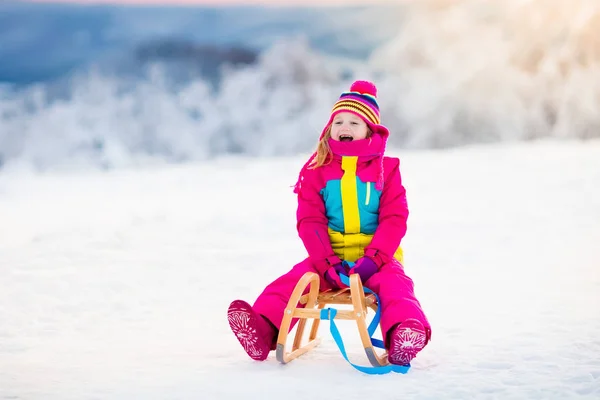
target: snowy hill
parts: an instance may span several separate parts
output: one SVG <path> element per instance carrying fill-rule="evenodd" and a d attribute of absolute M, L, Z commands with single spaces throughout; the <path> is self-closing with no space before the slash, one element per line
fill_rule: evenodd
<path fill-rule="evenodd" d="M 600 241 L 600 142 L 560 143 L 554 141 L 523 145 L 475 146 L 462 149 L 392 152 L 400 157 L 411 213 L 405 247 L 407 273 L 415 280 L 417 294 L 433 326 L 433 340 L 415 361 L 408 375 L 366 376 L 352 369 L 341 357 L 324 323 L 321 328 L 322 346 L 283 367 L 271 356 L 262 364 L 249 359 L 229 330 L 225 311 L 230 301 L 239 297 L 253 302 L 264 286 L 306 255 L 295 231 L 295 199 L 290 188 L 305 157 L 268 159 L 224 158 L 208 163 L 103 172 L 46 173 L 42 175 L 4 174 L 0 182 L 0 393 L 4 399 L 52 400 L 207 399 L 261 399 L 272 395 L 301 400 L 316 396 L 337 399 L 389 398 L 394 399 L 600 399 L 600 260 L 597 248 Z M 358 337 L 346 320 L 339 322 L 352 361 L 366 364 Z"/>

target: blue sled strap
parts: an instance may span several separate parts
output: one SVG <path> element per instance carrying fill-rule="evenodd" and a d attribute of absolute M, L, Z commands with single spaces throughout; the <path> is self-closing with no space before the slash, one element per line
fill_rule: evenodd
<path fill-rule="evenodd" d="M 371 366 L 367 367 L 354 364 L 348 358 L 341 335 L 335 323 L 335 317 L 337 313 L 337 309 L 325 308 L 320 311 L 320 320 L 330 320 L 330 331 L 341 353 L 348 363 L 361 372 L 374 375 L 386 374 L 390 372 L 400 373 L 404 374 L 408 372 L 410 365 L 397 365 L 391 364 L 383 366 Z M 368 327 L 368 332 L 373 346 L 380 348 L 384 348 L 384 343 L 380 340 L 372 337 L 379 324 L 381 304 L 377 294 L 365 287 L 362 287 L 365 293 L 374 295 L 379 306 L 373 319 Z M 347 275 L 340 274 L 341 281 L 349 287 L 349 279 Z"/>

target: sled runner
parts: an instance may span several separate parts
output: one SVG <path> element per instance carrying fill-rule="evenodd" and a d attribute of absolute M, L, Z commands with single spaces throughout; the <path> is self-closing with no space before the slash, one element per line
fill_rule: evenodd
<path fill-rule="evenodd" d="M 386 352 L 378 354 L 375 347 L 383 348 L 383 341 L 371 337 L 379 325 L 378 298 L 374 293 L 363 287 L 359 275 L 355 274 L 348 277 L 341 275 L 342 280 L 350 287 L 338 290 L 319 292 L 319 276 L 315 273 L 307 272 L 298 282 L 290 298 L 280 327 L 276 350 L 276 356 L 278 361 L 285 364 L 315 348 L 321 341 L 317 336 L 320 320 L 325 319 L 330 320 L 331 332 L 343 356 L 349 361 L 334 319 L 341 320 L 352 320 L 356 323 L 367 358 L 373 367 L 363 367 L 352 364 L 355 368 L 370 374 L 377 374 L 386 373 L 391 371 L 404 373 L 408 371 L 409 366 L 389 365 Z M 297 329 L 294 337 L 291 351 L 286 350 L 289 329 L 294 318 L 299 318 Z M 307 342 L 302 344 L 308 318 L 313 320 Z M 338 310 L 325 307 L 329 305 L 352 305 L 352 310 Z M 369 307 L 376 313 L 368 328 L 366 318 Z"/>

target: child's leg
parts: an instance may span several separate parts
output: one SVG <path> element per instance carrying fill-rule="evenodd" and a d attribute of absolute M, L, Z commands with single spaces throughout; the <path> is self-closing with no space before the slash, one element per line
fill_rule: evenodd
<path fill-rule="evenodd" d="M 311 262 L 307 259 L 295 266 L 292 270 L 277 279 L 266 287 L 253 306 L 242 300 L 236 300 L 231 303 L 228 310 L 228 321 L 232 331 L 249 356 L 255 360 L 265 360 L 271 350 L 275 350 L 278 331 L 283 317 L 283 313 L 288 302 L 291 294 L 301 277 L 307 272 L 316 272 Z"/>
<path fill-rule="evenodd" d="M 287 273 L 278 278 L 266 287 L 256 300 L 253 306 L 254 310 L 265 317 L 275 326 L 279 329 L 282 321 L 285 308 L 293 291 L 301 277 L 307 272 L 317 272 L 312 263 L 307 258 L 305 260 L 296 265 Z M 322 287 L 325 282 L 321 282 Z"/>
<path fill-rule="evenodd" d="M 419 321 L 427 331 L 427 336 L 429 339 L 431 330 L 429 323 L 414 292 L 414 285 L 412 279 L 405 274 L 403 268 L 400 263 L 395 260 L 385 265 L 365 283 L 365 286 L 377 293 L 380 299 L 382 307 L 381 312 L 381 327 L 383 338 L 387 348 L 389 345 L 389 333 L 395 326 L 404 321 L 412 319 Z"/>

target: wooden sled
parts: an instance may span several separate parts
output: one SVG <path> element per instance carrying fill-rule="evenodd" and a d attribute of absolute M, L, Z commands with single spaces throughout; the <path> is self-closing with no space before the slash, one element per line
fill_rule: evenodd
<path fill-rule="evenodd" d="M 316 347 L 322 341 L 317 336 L 321 315 L 321 310 L 328 305 L 352 305 L 352 310 L 338 310 L 335 319 L 340 320 L 352 320 L 356 321 L 362 343 L 369 362 L 375 367 L 388 365 L 387 352 L 379 355 L 373 346 L 368 331 L 366 318 L 368 307 L 377 312 L 378 305 L 375 296 L 371 294 L 365 296 L 359 274 L 350 275 L 350 288 L 331 291 L 319 292 L 319 277 L 316 273 L 306 272 L 298 282 L 290 298 L 280 327 L 276 351 L 276 356 L 278 361 L 285 364 Z M 297 329 L 293 342 L 291 353 L 286 350 L 288 335 L 293 318 L 299 318 Z M 307 344 L 302 345 L 307 319 L 313 319 Z M 310 286 L 308 294 L 304 295 L 305 289 Z M 304 307 L 298 307 L 301 303 Z"/>

